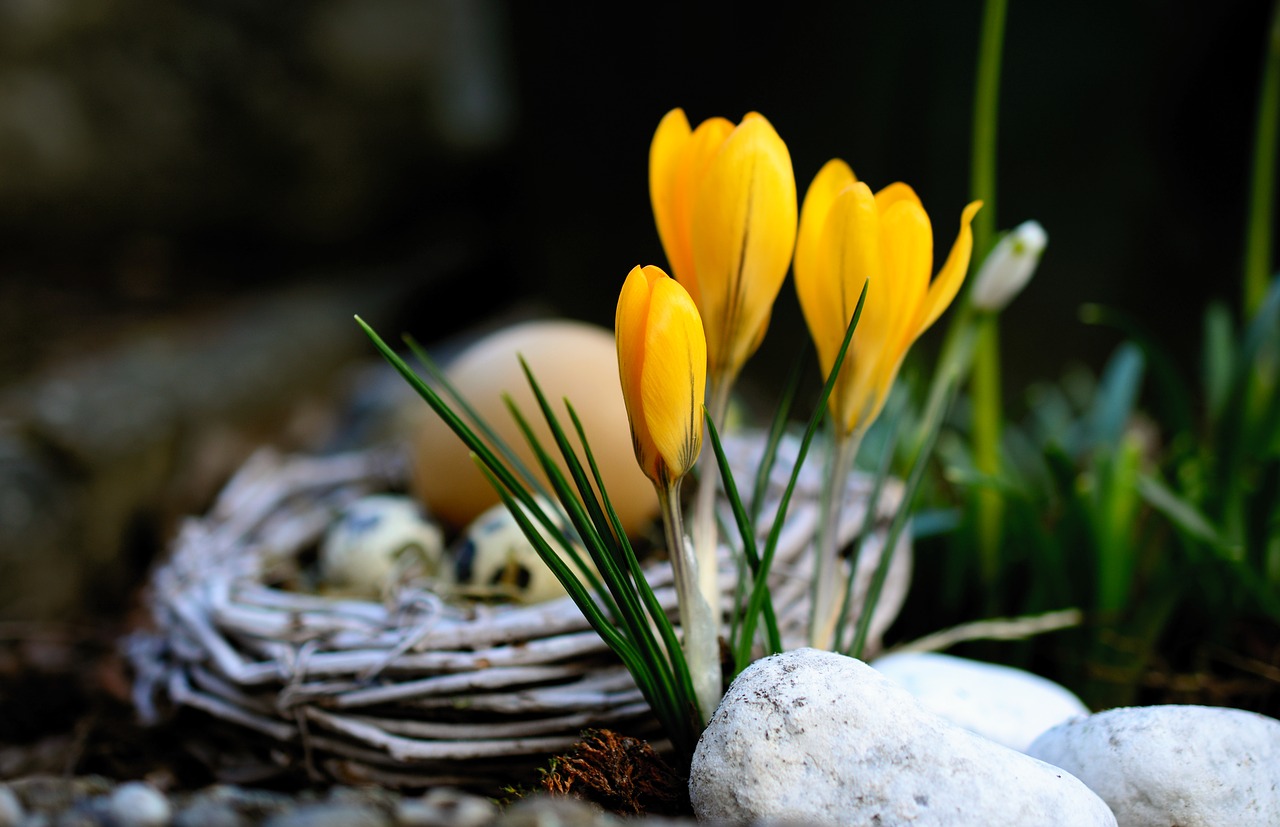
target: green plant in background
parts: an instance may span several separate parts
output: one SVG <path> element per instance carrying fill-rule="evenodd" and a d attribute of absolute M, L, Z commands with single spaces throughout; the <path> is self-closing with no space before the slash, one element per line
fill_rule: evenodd
<path fill-rule="evenodd" d="M 1004 419 L 995 321 L 1012 294 L 996 286 L 1024 284 L 1045 245 L 1039 225 L 1023 224 L 993 246 L 997 93 L 1006 2 L 989 0 L 984 14 L 974 110 L 973 193 L 988 203 L 974 223 L 975 249 L 987 255 L 950 326 L 925 409 L 936 410 L 946 366 L 972 378 L 939 448 L 939 472 L 927 484 L 928 517 L 920 522 L 960 527 L 929 542 L 940 550 L 936 586 L 949 621 L 1001 614 L 1031 615 L 1078 606 L 1086 612 L 1084 626 L 1051 639 L 1054 676 L 1073 685 L 1096 707 L 1133 701 L 1148 667 L 1185 658 L 1185 631 L 1201 639 L 1200 652 L 1228 646 L 1233 626 L 1257 617 L 1280 621 L 1280 528 L 1276 515 L 1280 500 L 1279 287 L 1267 290 L 1276 127 L 1280 90 L 1280 17 L 1273 17 L 1262 83 L 1246 252 L 1245 319 L 1238 329 L 1224 306 L 1206 312 L 1201 379 L 1197 384 L 1138 324 L 1113 311 L 1087 307 L 1087 320 L 1117 327 L 1129 335 L 1096 380 L 1081 372 L 1028 390 L 1029 419 L 1018 424 Z M 919 440 L 902 452 L 906 460 L 918 456 Z"/>
<path fill-rule="evenodd" d="M 1237 332 L 1224 307 L 1214 305 L 1206 312 L 1202 376 L 1196 383 L 1182 373 L 1167 352 L 1115 311 L 1086 307 L 1088 320 L 1130 329 L 1132 336 L 1117 349 L 1097 380 L 1079 371 L 1058 383 L 1033 386 L 1028 393 L 1029 416 L 1023 423 L 1005 423 L 1001 475 L 993 480 L 976 467 L 961 433 L 949 433 L 938 452 L 950 484 L 998 488 L 1005 504 L 1000 569 L 985 602 L 999 612 L 1028 615 L 1073 606 L 1086 611 L 1086 625 L 1065 637 L 1056 660 L 1060 675 L 1098 707 L 1134 702 L 1145 672 L 1158 660 L 1171 665 L 1187 657 L 1179 630 L 1194 633 L 1199 652 L 1228 649 L 1236 623 L 1258 617 L 1280 624 L 1280 403 L 1275 392 L 1280 341 L 1280 284 L 1276 282 L 1254 318 Z M 947 550 L 955 583 L 983 581 L 973 536 L 953 536 Z M 957 588 L 946 599 L 957 615 L 973 611 Z M 1140 407 L 1144 387 L 1153 401 Z"/>
<path fill-rule="evenodd" d="M 1261 305 L 1272 272 L 1272 240 L 1278 123 L 1280 119 L 1280 3 L 1274 3 L 1265 46 L 1255 128 L 1254 150 L 1245 245 L 1242 307 L 1246 316 L 1253 315 Z"/>

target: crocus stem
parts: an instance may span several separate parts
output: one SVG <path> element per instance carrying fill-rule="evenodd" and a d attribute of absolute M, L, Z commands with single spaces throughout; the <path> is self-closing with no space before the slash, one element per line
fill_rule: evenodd
<path fill-rule="evenodd" d="M 984 10 L 975 88 L 971 156 L 971 193 L 973 200 L 983 200 L 983 209 L 973 218 L 974 243 L 974 261 L 980 261 L 987 254 L 994 234 L 996 217 L 996 169 L 999 89 L 1007 0 L 986 0 Z"/>
<path fill-rule="evenodd" d="M 660 503 L 666 542 L 674 573 L 683 639 L 682 646 L 699 708 L 700 720 L 705 724 L 718 705 L 722 694 L 722 682 L 719 653 L 718 624 L 698 587 L 698 562 L 689 543 L 685 540 L 679 496 L 680 479 L 666 485 L 655 485 Z"/>
<path fill-rule="evenodd" d="M 994 481 L 1000 470 L 1001 395 L 997 316 L 992 313 L 979 313 L 976 317 L 977 340 L 971 379 L 972 417 L 974 460 L 977 471 Z M 999 550 L 1003 505 L 999 491 L 989 486 L 980 486 L 976 491 L 979 565 L 983 581 L 990 596 L 994 593 L 999 567 Z"/>
<path fill-rule="evenodd" d="M 721 601 L 717 558 L 718 534 L 716 515 L 716 493 L 720 486 L 719 472 L 714 456 L 707 456 L 701 461 L 699 482 L 694 507 L 693 541 L 698 563 L 698 587 L 714 619 L 721 617 Z M 723 429 L 729 396 L 729 382 L 713 379 L 709 384 L 707 404 L 707 414 L 716 423 L 717 427 Z"/>
<path fill-rule="evenodd" d="M 1255 130 L 1254 152 L 1245 247 L 1244 298 L 1244 318 L 1251 318 L 1263 302 L 1272 272 L 1271 251 L 1278 121 L 1280 121 L 1280 0 L 1273 7 L 1268 33 L 1258 100 Z"/>
<path fill-rule="evenodd" d="M 1007 0 L 985 0 L 974 101 L 971 176 L 972 197 L 985 204 L 973 222 L 975 260 L 982 261 L 992 246 L 996 216 L 996 167 L 1000 73 Z M 974 356 L 972 383 L 972 433 L 975 466 L 990 478 L 998 475 L 1000 462 L 1000 428 L 1002 408 L 999 375 L 998 331 L 993 317 L 975 319 L 979 333 Z M 999 528 L 1002 520 L 1000 496 L 994 489 L 981 488 L 976 496 L 978 544 L 984 577 L 998 554 Z"/>
<path fill-rule="evenodd" d="M 834 431 L 833 443 L 827 459 L 825 478 L 821 492 L 810 622 L 810 645 L 820 649 L 830 649 L 833 645 L 839 606 L 836 597 L 845 578 L 838 575 L 838 555 L 839 519 L 848 477 L 861 441 L 862 432 L 846 433 L 837 427 Z"/>

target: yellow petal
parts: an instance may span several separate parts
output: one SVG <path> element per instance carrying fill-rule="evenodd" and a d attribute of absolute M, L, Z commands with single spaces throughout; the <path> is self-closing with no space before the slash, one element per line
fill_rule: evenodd
<path fill-rule="evenodd" d="M 676 175 L 675 208 L 674 215 L 679 228 L 680 258 L 672 263 L 674 269 L 672 274 L 688 291 L 698 307 L 702 307 L 702 293 L 695 260 L 693 216 L 697 199 L 713 161 L 735 128 L 733 123 L 722 117 L 714 117 L 703 121 L 691 134 L 684 148 Z"/>
<path fill-rule="evenodd" d="M 972 254 L 973 238 L 971 227 L 971 222 L 982 205 L 982 201 L 974 201 L 965 207 L 962 213 L 961 224 L 957 238 L 945 262 L 930 287 L 920 328 L 917 336 L 932 325 L 951 303 L 956 295 L 966 275 Z"/>
<path fill-rule="evenodd" d="M 805 195 L 799 217 L 799 224 L 793 268 L 798 292 L 811 288 L 816 280 L 814 271 L 820 235 L 836 195 L 842 190 L 854 183 L 856 179 L 850 167 L 841 159 L 832 159 L 825 164 L 812 181 Z M 802 285 L 803 280 L 808 286 Z"/>
<path fill-rule="evenodd" d="M 688 205 L 682 204 L 680 174 L 691 136 L 690 125 L 682 109 L 677 108 L 668 113 L 660 122 L 650 145 L 649 178 L 651 202 L 659 235 L 673 272 L 692 271 L 692 252 L 689 240 Z"/>
<path fill-rule="evenodd" d="M 683 287 L 672 279 L 663 277 L 654 280 L 645 336 L 645 355 L 641 385 L 642 402 L 648 433 L 665 466 L 665 482 L 684 476 L 696 461 L 701 448 L 702 416 L 706 378 L 706 359 L 705 340 L 698 310 Z"/>
<path fill-rule="evenodd" d="M 885 364 L 896 362 L 915 339 L 932 272 L 933 244 L 929 218 L 917 200 L 901 198 L 893 201 L 881 213 L 882 294 L 887 309 L 883 337 L 889 355 L 881 367 L 886 370 Z"/>
<path fill-rule="evenodd" d="M 867 299 L 856 336 L 874 343 L 876 337 L 867 334 L 877 326 L 876 299 L 883 292 L 879 286 L 882 264 L 880 220 L 874 198 L 865 183 L 857 182 L 840 192 L 833 202 L 820 238 L 818 261 L 819 271 L 824 274 L 821 295 L 807 300 L 812 309 L 806 312 L 806 321 L 812 315 L 814 324 L 822 332 L 814 334 L 825 376 L 833 364 L 864 285 L 870 280 Z M 851 345 L 860 358 L 867 348 Z M 845 372 L 851 372 L 852 362 L 847 358 Z"/>
<path fill-rule="evenodd" d="M 907 201 L 924 210 L 922 203 L 912 188 L 903 182 L 895 182 L 883 188 L 876 194 L 877 206 L 882 214 L 888 210 L 892 205 L 901 201 Z"/>
<path fill-rule="evenodd" d="M 653 448 L 653 440 L 649 432 L 643 409 L 642 378 L 645 359 L 646 331 L 651 302 L 651 288 L 652 274 L 637 265 L 628 275 L 621 290 L 615 316 L 615 337 L 618 357 L 619 375 L 625 405 L 631 427 L 633 446 L 637 461 L 644 473 L 652 479 L 656 479 L 658 455 Z"/>
<path fill-rule="evenodd" d="M 698 305 L 703 315 L 711 371 L 731 377 L 736 374 L 762 335 L 762 329 L 789 267 L 796 239 L 797 205 L 794 175 L 788 150 L 767 120 L 755 113 L 749 113 L 729 137 L 712 160 L 704 180 L 699 184 L 693 212 L 693 244 L 698 283 Z"/>

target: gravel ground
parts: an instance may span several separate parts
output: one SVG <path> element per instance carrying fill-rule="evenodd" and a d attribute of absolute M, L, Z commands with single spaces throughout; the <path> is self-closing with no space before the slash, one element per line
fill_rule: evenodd
<path fill-rule="evenodd" d="M 168 794 L 143 781 L 115 782 L 101 776 L 57 777 L 40 775 L 0 784 L 0 827 L 248 827 L 255 824 L 270 827 L 560 827 L 599 825 L 693 825 L 694 819 L 622 818 L 605 812 L 591 804 L 573 798 L 533 795 L 503 808 L 490 799 L 451 789 L 434 789 L 421 796 L 402 795 L 384 788 L 336 786 L 323 791 L 309 790 L 294 794 L 219 784 L 192 791 Z"/>

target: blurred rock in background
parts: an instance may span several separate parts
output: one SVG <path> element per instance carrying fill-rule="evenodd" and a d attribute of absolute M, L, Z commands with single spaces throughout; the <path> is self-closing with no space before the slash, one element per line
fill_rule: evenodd
<path fill-rule="evenodd" d="M 352 371 L 375 354 L 351 318 L 359 312 L 392 337 L 409 328 L 447 334 L 480 317 L 451 301 L 451 282 L 481 277 L 498 287 L 511 282 L 501 256 L 479 244 L 492 220 L 469 191 L 494 170 L 515 123 L 503 8 L 490 0 L 332 0 L 316 3 L 203 2 L 169 5 L 129 0 L 0 0 L 0 619 L 74 617 L 120 611 L 137 579 L 182 514 L 199 510 L 251 451 L 263 444 L 315 451 L 341 438 L 336 417 L 352 395 Z"/>

